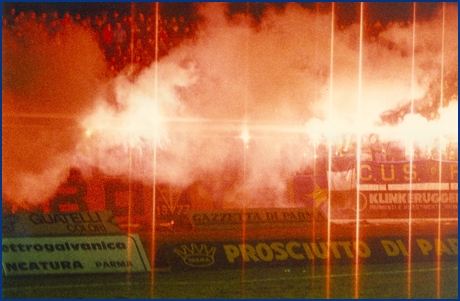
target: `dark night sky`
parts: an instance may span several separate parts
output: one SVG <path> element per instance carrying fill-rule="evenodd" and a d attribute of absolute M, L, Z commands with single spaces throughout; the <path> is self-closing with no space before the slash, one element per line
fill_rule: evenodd
<path fill-rule="evenodd" d="M 66 10 L 74 14 L 78 12 L 85 16 L 99 14 L 105 11 L 110 12 L 114 10 L 119 10 L 121 14 L 131 14 L 132 2 L 27 2 L 11 2 L 9 3 L 3 3 L 3 11 L 6 12 L 12 7 L 16 8 L 18 12 L 22 10 L 33 10 L 38 13 L 44 11 L 51 11 L 56 9 L 61 16 Z M 412 19 L 413 2 L 371 2 L 366 4 L 366 11 L 367 19 L 373 22 L 378 19 L 384 22 L 392 20 L 408 20 Z M 262 13 L 267 5 L 278 7 L 280 9 L 287 3 L 283 2 L 270 2 L 269 4 L 262 2 L 230 2 L 230 12 L 240 12 L 249 11 L 257 17 Z M 336 2 L 336 7 L 337 15 L 340 23 L 347 24 L 351 24 L 359 19 L 359 3 L 355 2 Z M 183 15 L 189 18 L 193 13 L 193 2 L 161 2 L 160 7 L 163 16 L 170 18 L 172 16 Z M 437 7 L 441 5 L 439 2 L 417 2 L 417 19 L 428 19 Z M 147 14 L 151 13 L 154 7 L 154 2 L 135 2 L 135 11 L 140 10 Z M 322 9 L 326 11 L 330 8 L 330 3 L 321 2 Z M 304 2 L 300 5 L 307 7 L 313 7 L 316 5 L 311 2 Z"/>

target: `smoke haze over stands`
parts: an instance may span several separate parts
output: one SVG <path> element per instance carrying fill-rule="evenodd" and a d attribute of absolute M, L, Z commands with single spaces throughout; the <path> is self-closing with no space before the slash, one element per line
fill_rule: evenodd
<path fill-rule="evenodd" d="M 375 123 L 406 126 L 411 138 L 424 139 L 453 129 L 452 122 L 443 124 L 439 132 L 431 133 L 441 111 L 458 102 L 458 16 L 456 3 L 446 4 L 444 21 L 440 3 L 417 3 L 415 60 L 412 60 L 412 3 L 367 4 L 364 44 L 361 115 L 356 119 L 356 101 L 358 97 L 359 44 L 358 5 L 337 3 L 336 11 L 339 19 L 334 29 L 334 61 L 331 69 L 331 3 L 320 3 L 311 8 L 298 4 L 230 3 L 180 4 L 188 8 L 178 9 L 175 3 L 160 3 L 160 14 L 167 22 L 184 14 L 188 22 L 196 24 L 196 35 L 190 39 L 182 39 L 156 61 L 142 67 L 134 76 L 131 69 L 107 76 L 111 57 L 104 54 L 94 33 L 77 26 L 56 39 L 45 34 L 36 35 L 26 31 L 21 37 L 3 30 L 2 148 L 3 152 L 2 198 L 19 203 L 41 203 L 51 196 L 72 165 L 81 168 L 85 176 L 91 176 L 94 166 L 104 173 L 115 176 L 131 175 L 151 184 L 153 149 L 157 149 L 156 175 L 159 181 L 185 185 L 205 175 L 222 184 L 231 166 L 241 166 L 241 158 L 245 158 L 246 183 L 234 183 L 231 193 L 236 195 L 242 191 L 276 191 L 273 195 L 285 193 L 285 175 L 294 173 L 313 157 L 307 136 L 320 136 L 322 131 L 356 133 L 356 129 L 346 126 L 359 120 L 361 128 L 371 131 L 380 129 Z M 18 14 L 31 8 L 38 15 L 59 8 L 59 19 L 68 10 L 73 18 L 79 9 L 93 18 L 104 10 L 110 16 L 117 4 L 121 14 L 131 14 L 131 3 L 67 3 L 65 7 L 58 3 L 3 3 L 4 17 L 13 6 Z M 262 123 L 268 127 L 257 128 L 262 138 L 249 139 L 248 148 L 243 148 L 239 136 L 246 121 L 250 124 Z M 207 120 L 206 130 L 214 130 L 231 141 L 206 138 L 192 120 Z M 180 129 L 187 130 L 186 134 L 173 132 L 161 117 L 184 121 Z M 135 10 L 147 9 L 146 17 L 151 17 L 153 3 L 135 3 Z M 295 135 L 282 131 L 301 128 L 304 140 Z M 412 98 L 417 116 L 407 119 Z M 329 113 L 335 123 L 330 129 L 324 122 Z M 14 116 L 32 123 L 15 124 Z M 404 131 L 396 130 L 388 138 L 395 138 Z M 131 165 L 126 160 L 129 154 L 137 161 Z M 236 123 L 224 126 L 228 119 Z"/>

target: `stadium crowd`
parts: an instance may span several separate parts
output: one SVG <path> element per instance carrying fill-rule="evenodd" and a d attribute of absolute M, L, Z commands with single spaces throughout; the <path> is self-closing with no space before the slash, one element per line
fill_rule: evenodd
<path fill-rule="evenodd" d="M 4 34 L 6 30 L 18 39 L 23 39 L 32 34 L 43 33 L 54 39 L 59 39 L 59 35 L 71 32 L 75 26 L 79 26 L 91 32 L 102 50 L 109 66 L 109 70 L 116 74 L 129 64 L 134 63 L 142 67 L 149 66 L 155 59 L 159 59 L 167 54 L 172 49 L 185 40 L 194 41 L 197 33 L 197 24 L 192 17 L 186 18 L 180 14 L 173 16 L 168 19 L 158 14 L 158 20 L 154 13 L 140 11 L 130 14 L 121 13 L 117 10 L 106 11 L 99 14 L 95 13 L 86 15 L 77 12 L 72 15 L 69 11 L 59 15 L 57 10 L 38 12 L 32 10 L 18 11 L 14 8 L 3 11 L 2 22 Z M 376 41 L 380 33 L 389 27 L 394 26 L 403 27 L 409 25 L 403 22 L 396 24 L 390 23 L 385 26 L 378 20 L 366 27 L 366 36 L 371 41 Z M 154 26 L 156 18 L 158 22 L 158 27 Z M 343 30 L 344 25 L 338 27 Z"/>
<path fill-rule="evenodd" d="M 361 161 L 370 161 L 385 162 L 394 161 L 425 160 L 429 159 L 436 160 L 441 160 L 458 161 L 458 148 L 457 139 L 453 137 L 438 137 L 429 143 L 424 143 L 413 141 L 409 145 L 404 141 L 396 139 L 383 139 L 377 134 L 364 134 L 361 140 Z M 356 155 L 357 142 L 355 137 L 351 135 L 345 135 L 337 140 L 332 147 L 333 154 L 336 156 L 344 156 L 352 154 Z"/>
<path fill-rule="evenodd" d="M 2 21 L 3 34 L 10 33 L 18 40 L 25 39 L 32 34 L 45 34 L 52 39 L 59 39 L 60 34 L 71 33 L 75 26 L 79 26 L 91 32 L 98 43 L 105 56 L 111 71 L 115 74 L 131 63 L 139 64 L 144 67 L 150 65 L 154 60 L 166 55 L 170 50 L 185 40 L 193 41 L 196 36 L 196 23 L 191 20 L 187 20 L 182 15 L 174 16 L 169 19 L 158 16 L 158 32 L 156 32 L 155 15 L 138 12 L 133 15 L 120 14 L 117 10 L 91 15 L 83 16 L 79 13 L 72 14 L 66 11 L 61 17 L 56 10 L 49 12 L 22 11 L 18 12 L 13 8 L 3 14 Z"/>
<path fill-rule="evenodd" d="M 59 39 L 59 35 L 67 33 L 72 34 L 71 30 L 78 26 L 90 31 L 98 43 L 105 56 L 111 71 L 116 74 L 130 63 L 138 64 L 143 67 L 148 66 L 155 60 L 165 56 L 173 48 L 185 40 L 194 41 L 197 33 L 197 24 L 192 17 L 186 18 L 181 14 L 167 18 L 158 15 L 158 28 L 155 24 L 156 14 L 140 11 L 130 14 L 121 13 L 117 10 L 106 11 L 99 14 L 95 13 L 86 15 L 75 13 L 66 12 L 60 15 L 57 10 L 38 12 L 31 10 L 17 11 L 14 7 L 3 12 L 2 21 L 4 35 L 6 30 L 18 39 L 24 39 L 29 35 L 39 32 L 48 36 L 53 39 Z M 375 41 L 380 33 L 386 28 L 378 21 L 367 28 L 367 36 L 371 41 Z M 400 27 L 406 24 L 399 24 Z"/>

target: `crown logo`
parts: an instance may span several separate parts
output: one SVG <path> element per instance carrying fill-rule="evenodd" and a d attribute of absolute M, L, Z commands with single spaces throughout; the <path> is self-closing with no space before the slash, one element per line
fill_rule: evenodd
<path fill-rule="evenodd" d="M 199 247 L 193 242 L 190 247 L 182 244 L 181 249 L 175 248 L 174 252 L 182 258 L 185 264 L 191 267 L 206 267 L 210 266 L 214 264 L 214 259 L 216 248 L 214 247 L 208 248 L 205 244 L 201 244 Z"/>

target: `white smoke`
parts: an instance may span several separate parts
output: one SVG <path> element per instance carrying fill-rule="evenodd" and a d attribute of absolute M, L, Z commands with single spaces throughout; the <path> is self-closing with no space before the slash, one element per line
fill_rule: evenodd
<path fill-rule="evenodd" d="M 196 41 L 187 41 L 134 77 L 123 72 L 114 81 L 102 86 L 99 80 L 97 86 L 85 87 L 85 94 L 74 97 L 90 101 L 83 111 L 77 111 L 82 129 L 80 135 L 71 135 L 70 146 L 66 151 L 51 153 L 36 170 L 45 175 L 51 170 L 65 170 L 61 158 L 78 158 L 70 163 L 96 167 L 110 175 L 127 175 L 151 184 L 154 176 L 158 182 L 166 182 L 183 187 L 204 179 L 209 180 L 214 192 L 225 185 L 226 192 L 213 194 L 228 207 L 245 206 L 286 206 L 287 178 L 313 159 L 307 148 L 308 139 L 325 131 L 324 120 L 330 131 L 339 134 L 376 126 L 382 112 L 413 102 L 427 102 L 434 88 L 440 90 L 442 74 L 457 74 L 458 20 L 457 10 L 446 8 L 444 40 L 442 33 L 442 10 L 431 20 L 416 24 L 414 53 L 412 49 L 412 26 L 400 28 L 395 24 L 381 33 L 378 41 L 363 40 L 362 57 L 360 53 L 359 25 L 355 24 L 340 30 L 334 27 L 332 40 L 331 15 L 312 11 L 295 4 L 287 4 L 283 11 L 267 9 L 258 25 L 248 16 L 240 13 L 231 19 L 226 15 L 227 7 L 221 3 L 204 3 L 198 11 L 203 18 Z M 20 199 L 38 203 L 44 201 L 44 193 L 37 194 L 29 191 L 18 194 L 20 184 L 27 178 L 20 176 L 13 183 L 4 179 L 4 197 L 13 200 Z M 3 168 L 4 178 L 10 179 L 14 168 L 30 173 L 22 166 L 24 157 L 9 157 Z M 63 86 L 70 91 L 79 90 L 83 83 L 68 78 Z M 41 141 L 30 148 L 30 140 L 20 140 L 36 153 L 46 144 Z M 94 70 L 80 70 L 82 77 L 89 80 L 94 78 Z M 62 106 L 68 101 L 63 96 L 51 99 Z M 239 137 L 246 128 L 251 138 L 247 142 Z M 45 72 L 35 82 L 46 83 Z M 95 63 L 83 58 L 83 66 Z M 66 73 L 60 65 L 50 67 Z M 321 120 L 312 128 L 312 120 Z M 35 176 L 39 183 L 45 176 Z M 8 149 L 15 147 L 13 143 L 7 145 Z"/>

